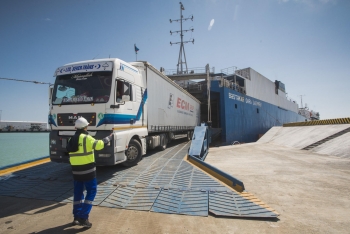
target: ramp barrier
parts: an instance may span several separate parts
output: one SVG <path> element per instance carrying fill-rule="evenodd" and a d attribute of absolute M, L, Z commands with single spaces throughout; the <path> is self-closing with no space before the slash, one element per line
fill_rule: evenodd
<path fill-rule="evenodd" d="M 209 145 L 211 142 L 211 132 L 209 127 L 203 124 L 200 126 L 195 127 L 189 151 L 189 155 L 190 155 L 199 159 L 202 161 L 204 161 L 208 153 L 209 149 Z"/>
<path fill-rule="evenodd" d="M 350 124 L 350 118 L 337 118 L 335 119 L 317 120 L 310 121 L 304 122 L 296 122 L 283 124 L 283 127 L 288 127 L 301 126 L 305 126 L 322 125 L 326 125 L 343 124 Z"/>
<path fill-rule="evenodd" d="M 245 190 L 243 182 L 224 172 L 196 158 L 192 156 L 188 155 L 186 159 L 188 162 L 194 165 L 210 175 L 219 180 L 231 188 L 237 191 L 238 192 L 242 192 Z"/>

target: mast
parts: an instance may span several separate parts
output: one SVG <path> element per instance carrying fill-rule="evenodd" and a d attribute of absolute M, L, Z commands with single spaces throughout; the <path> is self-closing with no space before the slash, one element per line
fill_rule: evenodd
<path fill-rule="evenodd" d="M 183 40 L 184 32 L 192 31 L 193 33 L 194 29 L 193 27 L 187 30 L 183 30 L 182 22 L 190 19 L 191 20 L 193 21 L 193 15 L 189 18 L 184 18 L 181 11 L 186 10 L 181 2 L 179 2 L 180 6 L 180 19 L 178 19 L 174 20 L 170 19 L 170 23 L 174 22 L 172 21 L 179 22 L 180 22 L 180 30 L 178 31 L 170 31 L 171 36 L 173 32 L 174 33 L 180 33 L 180 37 L 181 41 L 179 42 L 170 42 L 170 45 L 175 44 L 180 44 L 180 48 L 179 53 L 177 68 L 177 74 L 187 74 L 188 72 L 188 70 L 186 58 L 184 46 L 184 43 L 192 42 L 194 45 L 194 39 L 187 41 L 185 41 Z M 186 68 L 184 71 L 184 64 Z"/>

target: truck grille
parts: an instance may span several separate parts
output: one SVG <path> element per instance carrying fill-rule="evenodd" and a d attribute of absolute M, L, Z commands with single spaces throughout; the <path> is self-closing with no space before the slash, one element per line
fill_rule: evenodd
<path fill-rule="evenodd" d="M 96 126 L 96 113 L 79 113 L 75 114 L 71 113 L 59 113 L 61 114 L 57 114 L 57 118 L 58 126 L 74 126 L 75 122 L 79 117 L 83 117 L 90 123 L 89 126 Z"/>

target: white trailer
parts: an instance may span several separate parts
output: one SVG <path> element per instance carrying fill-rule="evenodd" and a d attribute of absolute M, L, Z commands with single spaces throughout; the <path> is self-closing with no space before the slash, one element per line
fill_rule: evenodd
<path fill-rule="evenodd" d="M 168 142 L 177 134 L 187 133 L 190 137 L 195 126 L 200 124 L 200 102 L 179 86 L 147 62 L 139 62 L 127 63 L 119 59 L 99 59 L 68 64 L 58 68 L 55 73 L 56 79 L 54 86 L 50 88 L 50 104 L 49 123 L 51 127 L 50 140 L 50 155 L 51 161 L 60 162 L 69 162 L 69 157 L 66 148 L 67 140 L 75 133 L 74 124 L 76 119 L 81 116 L 87 119 L 90 124 L 88 130 L 90 135 L 99 140 L 113 132 L 113 138 L 109 146 L 100 151 L 95 151 L 95 160 L 97 165 L 111 165 L 122 163 L 126 166 L 131 166 L 137 164 L 148 149 L 158 147 L 164 150 Z"/>

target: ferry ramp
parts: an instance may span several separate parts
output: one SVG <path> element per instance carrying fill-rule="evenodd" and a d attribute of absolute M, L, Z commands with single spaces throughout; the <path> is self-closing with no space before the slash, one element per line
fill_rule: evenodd
<path fill-rule="evenodd" d="M 257 141 L 260 143 L 268 143 L 306 150 L 317 153 L 331 155 L 341 157 L 350 157 L 350 123 L 341 123 L 331 122 L 327 125 L 312 125 L 313 120 L 307 126 L 305 122 L 298 125 L 295 123 L 281 127 L 273 127 L 263 136 Z"/>
<path fill-rule="evenodd" d="M 181 139 L 172 142 L 166 150 L 162 151 L 154 150 L 147 154 L 137 166 L 126 168 L 119 165 L 108 167 L 97 167 L 98 193 L 92 205 L 96 206 L 156 212 L 170 214 L 179 214 L 197 216 L 207 216 L 211 214 L 226 217 L 267 218 L 276 218 L 278 213 L 246 190 L 237 191 L 225 183 L 225 177 L 214 177 L 208 169 L 206 171 L 187 160 L 187 154 L 190 142 Z M 38 199 L 68 203 L 72 203 L 73 197 L 73 183 L 70 165 L 51 162 L 47 162 L 0 176 L 0 196 L 5 196 Z M 219 170 L 214 171 L 220 174 Z"/>

